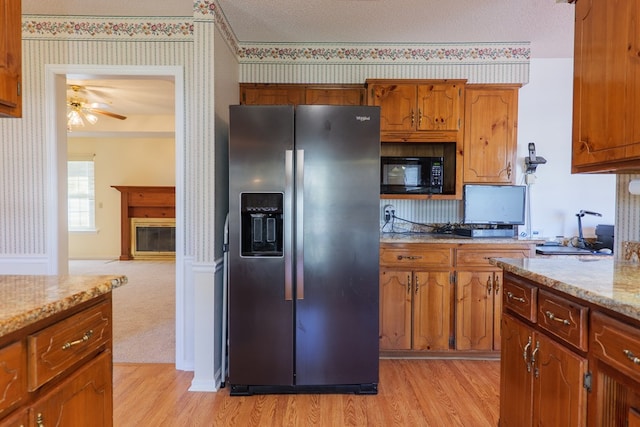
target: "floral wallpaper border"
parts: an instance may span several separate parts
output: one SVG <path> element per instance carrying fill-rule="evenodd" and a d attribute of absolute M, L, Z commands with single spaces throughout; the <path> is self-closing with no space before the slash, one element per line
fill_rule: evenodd
<path fill-rule="evenodd" d="M 151 40 L 165 41 L 169 39 L 187 41 L 193 41 L 193 19 L 189 17 L 176 18 L 166 17 L 98 17 L 76 16 L 55 16 L 23 15 L 22 26 L 22 38 L 28 40 L 34 39 L 53 40 L 67 39 L 74 40 L 126 40 L 130 41 Z"/>
<path fill-rule="evenodd" d="M 467 43 L 449 43 L 399 44 L 378 45 L 372 44 L 321 43 L 305 44 L 243 43 L 239 42 L 216 1 L 204 0 L 194 2 L 194 17 L 104 17 L 23 15 L 22 30 L 23 40 L 64 40 L 170 41 L 193 42 L 195 22 L 213 22 L 221 32 L 231 49 L 235 51 L 240 63 L 306 63 L 385 64 L 419 64 L 423 63 L 442 64 L 521 64 L 530 62 L 531 51 L 529 42 L 471 44 Z"/>

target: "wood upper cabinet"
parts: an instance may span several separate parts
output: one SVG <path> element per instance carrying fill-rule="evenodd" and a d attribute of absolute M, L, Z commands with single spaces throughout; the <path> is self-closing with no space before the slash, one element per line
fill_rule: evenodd
<path fill-rule="evenodd" d="M 363 86 L 356 87 L 344 87 L 340 88 L 332 87 L 306 87 L 305 92 L 305 104 L 310 105 L 364 105 L 365 96 L 366 94 Z"/>
<path fill-rule="evenodd" d="M 517 111 L 519 86 L 511 85 L 467 85 L 465 99 L 464 165 L 463 178 L 465 183 L 511 184 L 515 182 L 515 166 L 517 146 Z"/>
<path fill-rule="evenodd" d="M 364 105 L 365 91 L 363 85 L 318 85 L 296 84 L 268 84 L 244 83 L 240 85 L 240 104 L 250 105 Z"/>
<path fill-rule="evenodd" d="M 22 113 L 21 86 L 21 25 L 22 21 L 21 10 L 21 0 L 0 0 L 0 117 L 21 117 Z"/>
<path fill-rule="evenodd" d="M 635 0 L 579 0 L 575 4 L 574 86 L 573 119 L 572 172 L 604 172 L 611 171 L 622 172 L 640 169 L 640 24 L 640 3 Z"/>
<path fill-rule="evenodd" d="M 304 104 L 304 87 L 296 85 L 259 84 L 240 84 L 240 103 L 248 105 L 297 105 Z"/>
<path fill-rule="evenodd" d="M 368 105 L 381 106 L 381 129 L 383 141 L 428 141 L 432 139 L 442 141 L 455 141 L 457 132 L 462 129 L 462 101 L 464 97 L 465 80 L 367 80 L 368 96 Z"/>

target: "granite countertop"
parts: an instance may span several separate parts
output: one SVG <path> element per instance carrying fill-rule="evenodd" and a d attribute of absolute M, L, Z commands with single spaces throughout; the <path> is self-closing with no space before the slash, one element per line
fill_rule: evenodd
<path fill-rule="evenodd" d="M 0 275 L 0 337 L 8 334 L 38 321 L 107 293 L 128 282 L 126 276 L 60 276 L 28 275 Z"/>
<path fill-rule="evenodd" d="M 531 244 L 541 244 L 544 240 L 538 240 L 515 238 L 489 238 L 485 237 L 481 238 L 475 238 L 450 234 L 422 233 L 397 233 L 385 232 L 380 234 L 380 243 L 430 243 L 453 244 L 516 244 L 520 243 Z"/>
<path fill-rule="evenodd" d="M 640 321 L 640 265 L 636 263 L 627 261 L 619 261 L 609 257 L 536 257 L 525 259 L 511 259 L 501 258 L 493 259 L 492 262 L 503 269 L 541 284 Z"/>

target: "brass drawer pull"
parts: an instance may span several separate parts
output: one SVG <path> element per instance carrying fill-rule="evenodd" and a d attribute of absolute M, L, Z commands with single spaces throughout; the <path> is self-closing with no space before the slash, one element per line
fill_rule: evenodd
<path fill-rule="evenodd" d="M 422 256 L 410 256 L 398 255 L 397 258 L 399 260 L 404 260 L 402 259 L 411 260 L 415 260 L 422 259 Z"/>
<path fill-rule="evenodd" d="M 93 334 L 93 330 L 88 330 L 80 339 L 70 342 L 65 343 L 62 347 L 62 350 L 66 350 L 76 345 L 86 342 L 91 338 Z"/>
<path fill-rule="evenodd" d="M 636 365 L 640 365 L 640 358 L 636 357 L 632 351 L 625 349 L 624 348 L 623 352 L 627 358 L 631 361 Z"/>
<path fill-rule="evenodd" d="M 523 357 L 525 364 L 527 368 L 527 372 L 531 372 L 531 365 L 528 359 L 528 351 L 532 344 L 532 338 L 530 335 L 528 338 L 528 343 L 524 346 L 523 353 Z"/>
<path fill-rule="evenodd" d="M 507 292 L 507 295 L 508 299 L 514 300 L 522 303 L 526 303 L 526 300 L 523 298 L 517 297 L 511 292 Z"/>
<path fill-rule="evenodd" d="M 39 427 L 44 427 L 44 422 L 42 413 L 38 413 L 36 417 L 36 426 Z"/>
<path fill-rule="evenodd" d="M 569 324 L 570 326 L 570 321 L 566 319 L 564 319 L 557 317 L 550 311 L 546 311 L 546 316 L 551 320 L 553 320 L 561 323 L 568 326 Z"/>

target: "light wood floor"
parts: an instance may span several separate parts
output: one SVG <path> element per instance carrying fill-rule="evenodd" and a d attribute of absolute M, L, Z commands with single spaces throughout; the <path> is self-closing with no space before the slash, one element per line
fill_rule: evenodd
<path fill-rule="evenodd" d="M 176 371 L 171 364 L 114 364 L 114 427 L 148 425 L 168 427 L 203 426 L 332 426 L 466 426 L 497 426 L 499 411 L 499 361 L 447 360 L 415 360 L 382 359 L 380 363 L 379 393 L 374 396 L 340 395 L 265 395 L 245 397 L 230 397 L 228 387 L 216 393 L 196 393 L 187 391 L 192 379 L 192 372 Z"/>

